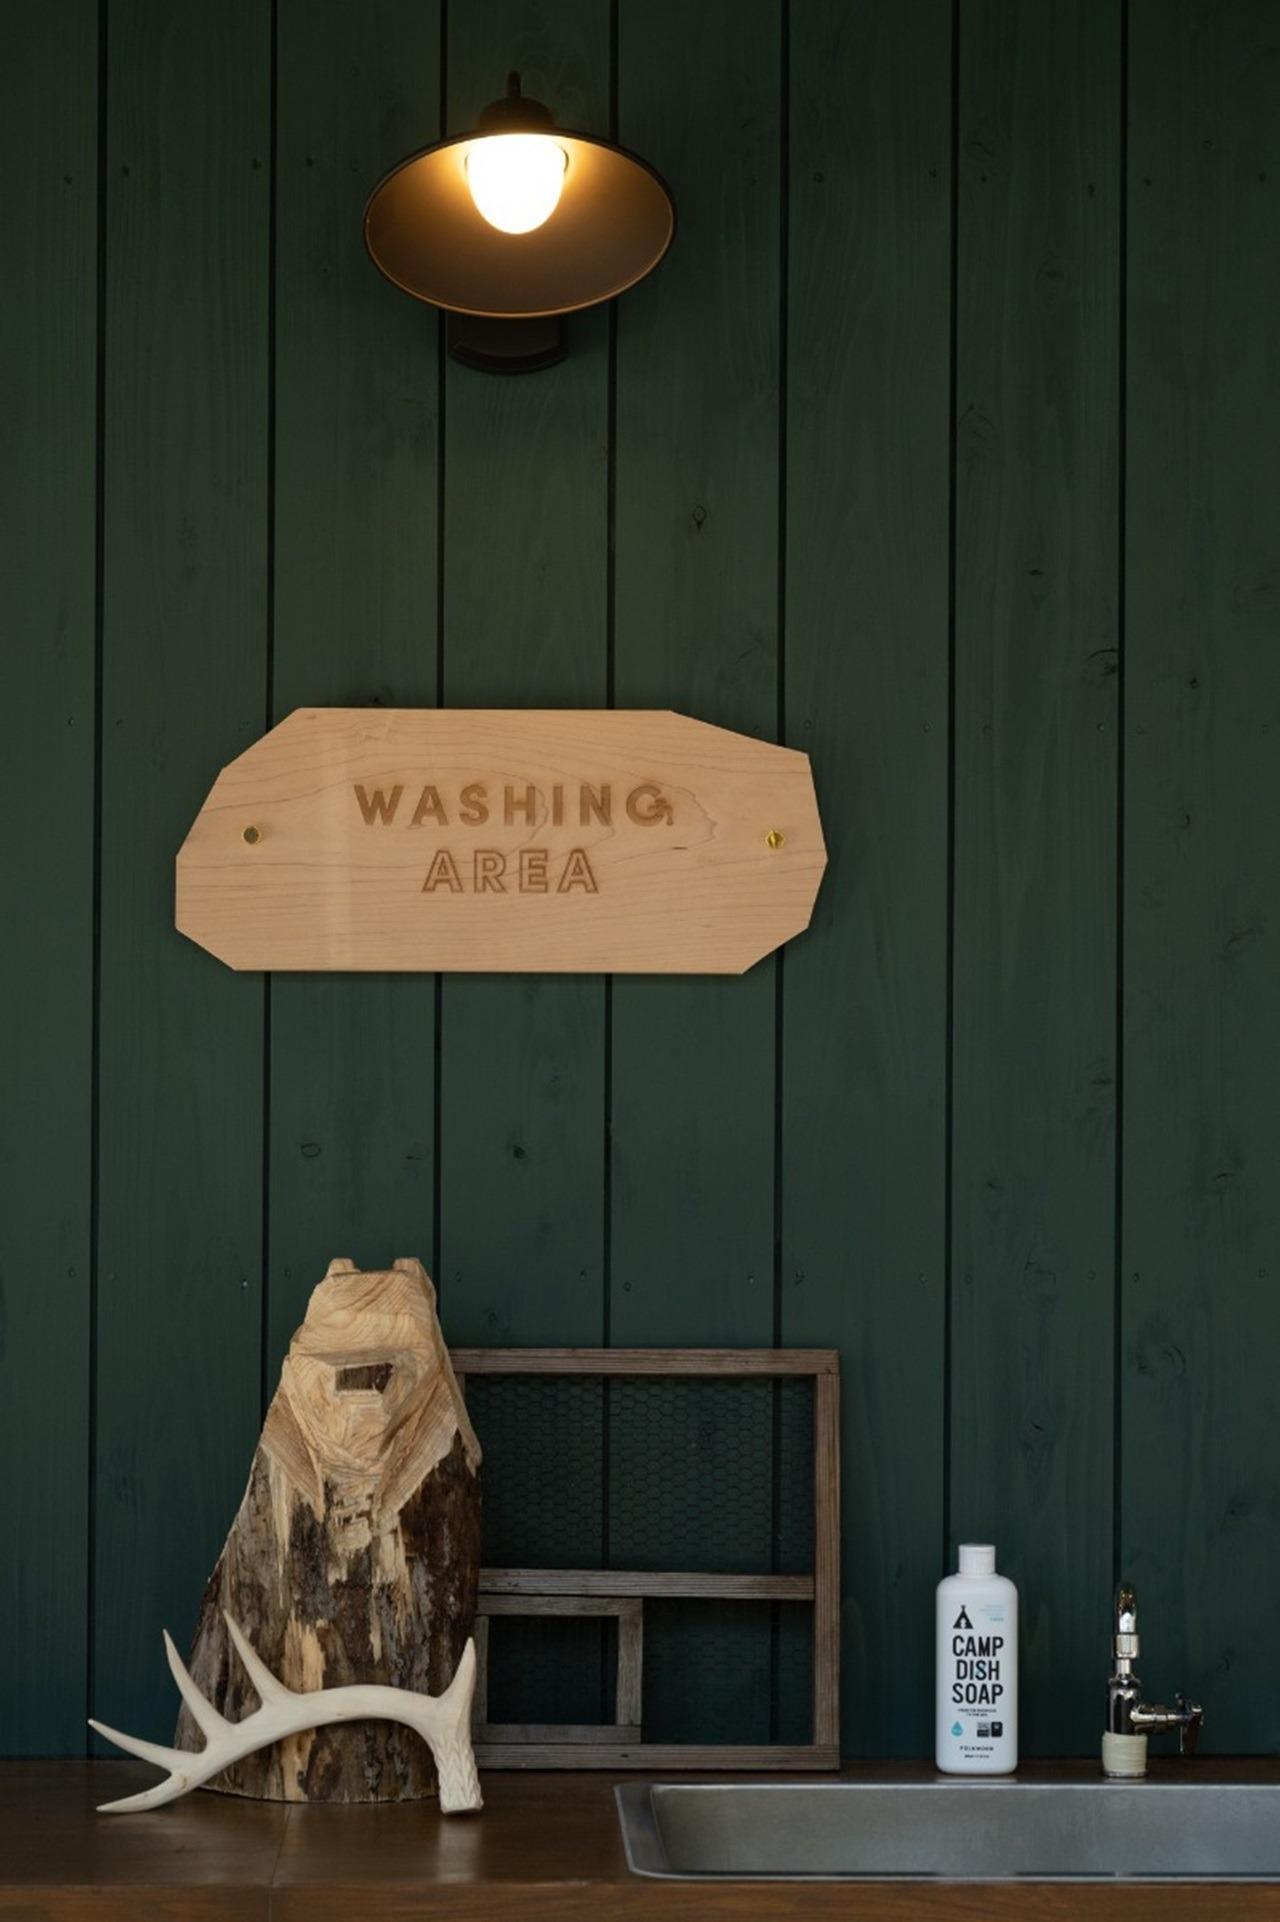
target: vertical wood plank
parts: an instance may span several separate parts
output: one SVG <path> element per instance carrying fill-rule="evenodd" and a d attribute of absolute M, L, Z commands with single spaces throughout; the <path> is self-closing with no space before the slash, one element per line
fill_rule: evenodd
<path fill-rule="evenodd" d="M 466 978 L 446 979 L 443 995 L 441 1144 L 443 1192 L 441 1284 L 444 1321 L 450 1340 L 492 1344 L 589 1343 L 599 1338 L 602 1311 L 603 985 L 597 978 Z M 524 378 L 483 374 L 449 363 L 446 380 L 446 481 L 444 567 L 444 688 L 449 706 L 603 705 L 606 683 L 606 523 L 607 329 L 603 312 L 573 318 L 570 356 L 557 367 Z M 504 92 L 507 68 L 520 70 L 525 92 L 546 102 L 562 125 L 608 131 L 609 22 L 607 0 L 494 0 L 494 4 L 451 12 L 448 39 L 449 131 L 465 131 L 486 103 Z"/>
<path fill-rule="evenodd" d="M 661 0 L 621 13 L 619 53 L 619 135 L 673 183 L 680 229 L 670 257 L 617 311 L 615 697 L 621 707 L 668 707 L 769 739 L 777 731 L 776 632 L 778 586 L 780 6 L 768 0 L 744 7 L 713 0 L 695 9 Z M 770 1345 L 773 1331 L 774 962 L 766 961 L 738 980 L 618 979 L 613 991 L 610 1339 L 621 1344 Z M 673 1627 L 664 1696 L 678 1705 L 682 1723 L 649 1732 L 667 1740 L 713 1738 L 718 1715 L 730 1717 L 736 1741 L 769 1740 L 770 1626 L 753 1611 L 713 1631 L 735 1647 L 717 1655 Z M 742 1511 L 742 1564 L 760 1566 L 770 1538 L 769 1489 L 761 1477 L 758 1514 Z M 705 1473 L 714 1480 L 733 1428 L 707 1418 Z M 609 1555 L 623 1565 L 629 1554 L 624 1516 L 615 1511 Z M 630 1472 L 624 1448 L 614 1445 L 609 1473 L 624 1488 Z M 711 1687 L 732 1678 L 737 1699 L 717 1702 Z"/>
<path fill-rule="evenodd" d="M 1096 1750 L 1112 1554 L 1116 799 L 1117 410 L 1121 17 L 1118 0 L 1077 0 L 1042 10 L 999 0 L 964 0 L 960 10 L 960 156 L 957 404 L 952 1453 L 952 1536 L 998 1542 L 1000 1565 L 1022 1588 L 1022 1744 L 1028 1754 Z"/>
<path fill-rule="evenodd" d="M 720 0 L 692 11 L 673 0 L 657 0 L 640 14 L 622 14 L 620 44 L 620 137 L 673 182 L 680 226 L 671 256 L 618 310 L 615 695 L 620 707 L 671 707 L 767 739 L 776 731 L 777 503 L 778 437 L 780 7 L 767 0 L 743 9 Z M 773 1321 L 774 963 L 765 961 L 740 980 L 618 979 L 613 994 L 613 1177 L 611 1334 L 618 1344 L 770 1345 Z"/>
<path fill-rule="evenodd" d="M 1162 1697 L 1179 1687 L 1205 1704 L 1207 1737 L 1218 1752 L 1274 1751 L 1280 1743 L 1280 1662 L 1275 1633 L 1280 1487 L 1280 1409 L 1274 1359 L 1280 1336 L 1280 1247 L 1277 948 L 1280 937 L 1280 866 L 1275 827 L 1280 801 L 1280 518 L 1274 445 L 1280 395 L 1274 312 L 1280 278 L 1280 18 L 1266 0 L 1180 0 L 1170 7 L 1134 0 L 1130 42 L 1125 898 L 1125 1077 L 1121 1563 L 1138 1587 L 1146 1679 Z"/>
<path fill-rule="evenodd" d="M 0 10 L 0 163 L 11 184 L 0 217 L 9 290 L 0 306 L 0 410 L 6 441 L 0 476 L 0 710 L 13 718 L 0 771 L 0 807 L 13 828 L 6 850 L 6 931 L 0 947 L 0 1082 L 7 1091 L 0 1130 L 5 1202 L 0 1210 L 0 1456 L 10 1466 L 0 1485 L 0 1618 L 0 1754 L 82 1752 L 87 1622 L 95 733 L 95 575 L 98 24 L 96 0 L 70 0 L 59 8 Z"/>
<path fill-rule="evenodd" d="M 239 1496 L 258 1425 L 262 1151 L 262 981 L 233 975 L 173 929 L 173 857 L 218 768 L 261 733 L 265 690 L 268 240 L 270 173 L 270 15 L 252 0 L 194 9 L 156 0 L 111 0 L 109 61 L 101 993 L 101 1115 L 94 1705 L 106 1720 L 152 1736 L 172 1728 L 173 1698 L 159 1637 L 166 1623 L 182 1641 Z"/>
<path fill-rule="evenodd" d="M 816 1744 L 839 1745 L 841 1735 L 839 1670 L 841 1633 L 839 1552 L 841 1512 L 839 1376 L 822 1374 L 814 1383 L 814 1474 L 815 1498 L 814 1533 L 814 1697 L 812 1739 Z"/>
<path fill-rule="evenodd" d="M 437 700 L 437 315 L 387 284 L 372 267 L 362 244 L 362 211 L 371 187 L 396 160 L 439 134 L 440 6 L 418 0 L 376 0 L 355 10 L 338 0 L 284 0 L 279 11 L 278 193 L 277 197 L 274 719 L 305 703 L 429 706 Z M 375 1268 L 414 1253 L 431 1267 L 434 1238 L 435 979 L 431 976 L 278 976 L 271 985 L 268 1375 L 272 1377 L 310 1292 L 336 1253 Z"/>
<path fill-rule="evenodd" d="M 637 1597 L 630 1607 L 620 1609 L 618 1616 L 617 1668 L 614 1718 L 617 1725 L 641 1727 L 642 1718 L 643 1682 L 643 1600 Z"/>
<path fill-rule="evenodd" d="M 792 9 L 787 466 L 786 737 L 812 753 L 830 860 L 811 930 L 784 955 L 782 1333 L 787 1342 L 837 1343 L 842 1351 L 844 1750 L 861 1755 L 920 1754 L 932 1728 L 930 1611 L 942 1526 L 948 726 L 948 474 L 951 8 L 941 0 L 853 10 L 836 0 L 803 0 Z"/>

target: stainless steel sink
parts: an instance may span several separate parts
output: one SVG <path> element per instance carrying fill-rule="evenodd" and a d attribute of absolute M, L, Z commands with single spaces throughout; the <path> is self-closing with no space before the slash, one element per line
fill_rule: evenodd
<path fill-rule="evenodd" d="M 1157 1879 L 1280 1880 L 1280 1783 L 1038 1781 L 1012 1779 L 978 1781 L 956 1780 L 698 1784 L 627 1783 L 616 1791 L 628 1864 L 636 1874 L 671 1878 L 1037 1880 Z"/>

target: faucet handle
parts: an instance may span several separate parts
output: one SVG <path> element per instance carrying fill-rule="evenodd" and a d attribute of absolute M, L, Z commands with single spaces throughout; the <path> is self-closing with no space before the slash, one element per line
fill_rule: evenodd
<path fill-rule="evenodd" d="M 1136 1591 L 1129 1582 L 1121 1582 L 1116 1591 L 1115 1604 L 1115 1623 L 1113 1653 L 1118 1660 L 1133 1661 L 1140 1652 L 1140 1642 L 1137 1626 L 1137 1614 Z"/>
<path fill-rule="evenodd" d="M 1180 1754 L 1185 1757 L 1195 1756 L 1203 1721 L 1203 1711 L 1200 1705 L 1189 1703 L 1180 1691 L 1174 1698 L 1181 1719 L 1179 1732 Z"/>

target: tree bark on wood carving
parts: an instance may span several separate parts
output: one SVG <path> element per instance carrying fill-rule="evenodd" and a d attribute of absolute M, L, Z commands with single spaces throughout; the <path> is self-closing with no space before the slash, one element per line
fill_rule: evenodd
<path fill-rule="evenodd" d="M 231 1648 L 222 1612 L 230 1612 L 267 1666 L 291 1688 L 306 1691 L 354 1683 L 381 1683 L 438 1695 L 452 1679 L 473 1623 L 480 1548 L 479 1450 L 436 1318 L 434 1289 L 418 1260 L 401 1259 L 388 1271 L 360 1272 L 347 1260 L 332 1261 L 289 1348 L 236 1518 L 204 1594 L 189 1666 L 199 1688 L 229 1720 L 240 1720 L 259 1700 Z M 428 1748 L 413 1732 L 388 1722 L 372 1721 L 305 1732 L 227 1768 L 209 1786 L 239 1794 L 298 1801 L 410 1800 L 435 1793 L 436 1779 Z M 203 1738 L 184 1707 L 175 1737 L 179 1748 L 199 1749 Z"/>

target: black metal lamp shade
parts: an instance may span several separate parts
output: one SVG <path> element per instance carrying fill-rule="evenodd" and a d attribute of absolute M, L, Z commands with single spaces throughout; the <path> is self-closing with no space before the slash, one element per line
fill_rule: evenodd
<path fill-rule="evenodd" d="M 452 312 L 509 319 L 559 315 L 595 305 L 631 288 L 661 261 L 673 238 L 675 219 L 672 197 L 660 176 L 642 160 L 607 140 L 556 128 L 546 108 L 514 94 L 486 109 L 476 132 L 441 142 L 403 160 L 376 187 L 365 209 L 364 238 L 373 261 L 388 279 L 415 297 Z M 509 132 L 535 132 L 551 136 L 566 156 L 562 189 L 553 213 L 530 232 L 509 233 L 492 226 L 477 208 L 467 176 L 467 156 L 477 143 Z"/>

